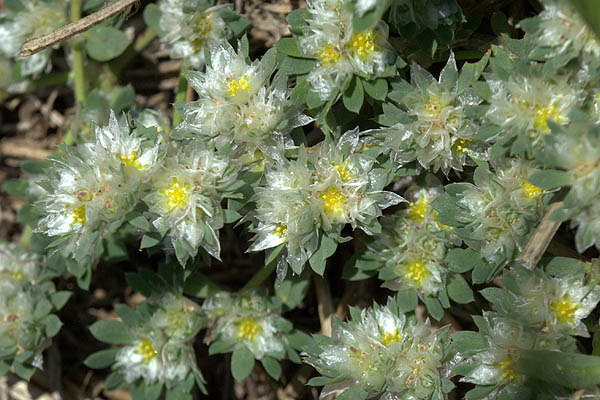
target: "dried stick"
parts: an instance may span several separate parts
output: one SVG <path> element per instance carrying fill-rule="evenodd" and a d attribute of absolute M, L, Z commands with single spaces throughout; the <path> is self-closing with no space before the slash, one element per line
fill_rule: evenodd
<path fill-rule="evenodd" d="M 321 333 L 326 336 L 331 336 L 331 323 L 332 317 L 335 313 L 335 308 L 332 300 L 331 293 L 328 281 L 320 276 L 314 275 L 315 290 L 317 295 L 318 305 L 318 312 L 321 325 Z"/>
<path fill-rule="evenodd" d="M 515 261 L 529 270 L 533 270 L 548 247 L 561 223 L 551 219 L 551 214 L 562 206 L 564 202 L 560 201 L 552 204 L 540 223 L 524 249 Z"/>
<path fill-rule="evenodd" d="M 101 9 L 96 12 L 78 20 L 47 34 L 27 40 L 23 44 L 20 51 L 20 57 L 26 57 L 32 55 L 46 48 L 87 30 L 139 1 L 140 0 L 121 0 L 117 2 Z"/>

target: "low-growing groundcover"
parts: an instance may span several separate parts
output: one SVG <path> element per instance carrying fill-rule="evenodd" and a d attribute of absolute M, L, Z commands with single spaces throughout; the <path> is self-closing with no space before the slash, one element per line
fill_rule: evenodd
<path fill-rule="evenodd" d="M 311 0 L 291 11 L 290 2 L 269 5 L 284 10 L 290 34 L 264 49 L 254 39 L 251 21 L 235 12 L 233 5 L 205 0 L 167 0 L 143 4 L 140 17 L 112 17 L 79 35 L 24 58 L 18 55 L 23 40 L 50 32 L 105 6 L 98 1 L 10 0 L 0 16 L 0 101 L 7 102 L 65 84 L 64 102 L 74 101 L 61 142 L 46 160 L 22 163 L 22 179 L 4 183 L 3 191 L 27 200 L 17 215 L 23 231 L 18 243 L 0 242 L 0 375 L 11 373 L 27 380 L 58 368 L 67 375 L 84 371 L 102 381 L 104 397 L 119 389 L 128 391 L 133 399 L 252 398 L 315 398 L 404 400 L 487 399 L 600 399 L 600 332 L 597 307 L 600 297 L 600 92 L 600 16 L 591 1 L 474 2 L 451 0 Z M 174 100 L 165 107 L 149 107 L 126 72 L 147 46 L 155 46 L 181 67 Z M 48 361 L 57 349 L 63 354 L 64 364 Z"/>

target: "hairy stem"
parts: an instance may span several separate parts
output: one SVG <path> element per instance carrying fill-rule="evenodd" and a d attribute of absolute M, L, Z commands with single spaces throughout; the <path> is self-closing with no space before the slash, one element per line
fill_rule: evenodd
<path fill-rule="evenodd" d="M 185 101 L 186 97 L 188 83 L 185 74 L 185 69 L 183 64 L 180 71 L 179 80 L 176 96 L 175 99 L 175 103 L 181 103 Z M 173 118 L 173 127 L 175 127 L 182 122 L 182 117 L 176 109 Z"/>
<path fill-rule="evenodd" d="M 80 105 L 86 106 L 87 102 L 85 85 L 86 85 L 84 66 L 84 51 L 81 42 L 75 42 L 72 47 L 72 55 L 74 82 L 75 101 Z M 71 5 L 71 16 L 70 14 L 71 21 L 78 21 L 81 17 L 81 0 L 72 0 Z"/>

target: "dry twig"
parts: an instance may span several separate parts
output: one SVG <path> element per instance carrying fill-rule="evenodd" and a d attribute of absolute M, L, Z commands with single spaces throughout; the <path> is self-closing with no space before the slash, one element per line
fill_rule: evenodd
<path fill-rule="evenodd" d="M 30 56 L 51 46 L 67 39 L 75 35 L 85 31 L 129 7 L 140 0 L 121 0 L 104 8 L 96 12 L 47 34 L 27 40 L 23 44 L 20 51 L 20 56 L 25 57 Z"/>
<path fill-rule="evenodd" d="M 528 269 L 533 270 L 548 247 L 561 223 L 551 219 L 551 215 L 563 205 L 563 202 L 557 202 L 552 204 L 548 210 L 524 249 L 515 261 Z"/>

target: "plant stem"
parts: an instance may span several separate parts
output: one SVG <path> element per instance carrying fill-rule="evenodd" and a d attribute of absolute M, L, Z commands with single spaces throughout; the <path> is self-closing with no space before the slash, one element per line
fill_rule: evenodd
<path fill-rule="evenodd" d="M 87 106 L 86 90 L 85 87 L 86 86 L 84 66 L 84 51 L 81 42 L 75 42 L 72 47 L 72 57 L 73 67 L 74 83 L 75 101 L 80 105 Z M 72 0 L 71 5 L 71 21 L 78 21 L 81 17 L 81 0 Z"/>
<path fill-rule="evenodd" d="M 185 74 L 185 69 L 183 64 L 180 71 L 179 80 L 176 96 L 175 99 L 175 103 L 180 103 L 185 101 L 186 97 L 188 83 Z M 173 118 L 173 127 L 175 127 L 182 122 L 182 117 L 176 109 Z"/>
<path fill-rule="evenodd" d="M 276 270 L 277 260 L 273 260 L 271 263 L 260 269 L 256 272 L 241 290 L 242 291 L 253 289 L 259 286 Z"/>
<path fill-rule="evenodd" d="M 20 244 L 27 249 L 31 248 L 30 247 L 30 243 L 33 232 L 32 227 L 29 225 L 25 225 L 22 232 L 21 237 L 19 241 Z"/>
<path fill-rule="evenodd" d="M 331 336 L 332 331 L 331 320 L 335 310 L 332 299 L 329 284 L 326 278 L 314 275 L 315 290 L 317 295 L 318 307 L 318 312 L 321 325 L 321 333 L 326 336 Z"/>

